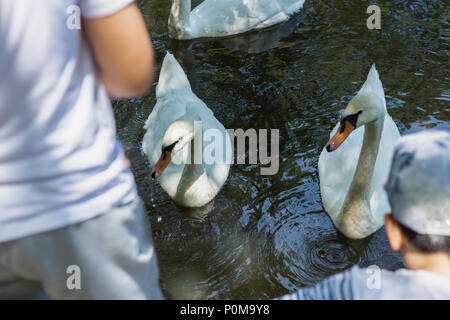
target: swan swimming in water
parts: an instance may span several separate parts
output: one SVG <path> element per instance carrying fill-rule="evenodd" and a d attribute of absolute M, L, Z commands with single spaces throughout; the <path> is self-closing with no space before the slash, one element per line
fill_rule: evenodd
<path fill-rule="evenodd" d="M 191 11 L 191 0 L 173 0 L 168 24 L 171 37 L 182 40 L 209 37 L 221 37 L 234 35 L 252 30 L 265 28 L 282 22 L 288 19 L 291 15 L 300 10 L 303 6 L 305 0 L 205 0 Z"/>
<path fill-rule="evenodd" d="M 189 207 L 201 207 L 205 205 L 215 197 L 227 179 L 230 165 L 231 146 L 230 137 L 221 123 L 215 118 L 213 113 L 192 91 L 188 79 L 180 65 L 172 55 L 168 53 L 164 59 L 156 92 L 157 102 L 150 115 L 145 125 L 146 133 L 143 139 L 143 150 L 153 167 L 152 176 L 157 179 L 161 186 L 178 205 Z M 214 144 L 214 146 L 223 146 L 221 150 L 214 149 L 214 153 L 225 157 L 216 162 L 206 161 L 202 150 L 206 150 L 203 136 L 205 132 L 216 132 L 224 139 L 223 143 Z M 195 161 L 194 157 L 200 153 L 200 161 Z"/>
<path fill-rule="evenodd" d="M 383 183 L 388 174 L 392 159 L 394 142 L 400 137 L 397 127 L 387 111 L 383 87 L 376 69 L 373 64 L 366 81 L 358 93 L 349 103 L 344 112 L 342 119 L 331 133 L 330 140 L 321 153 L 318 165 L 319 170 L 320 188 L 323 206 L 338 230 L 348 237 L 354 239 L 362 239 L 377 231 L 384 223 L 384 215 L 390 212 L 390 206 L 383 187 Z"/>

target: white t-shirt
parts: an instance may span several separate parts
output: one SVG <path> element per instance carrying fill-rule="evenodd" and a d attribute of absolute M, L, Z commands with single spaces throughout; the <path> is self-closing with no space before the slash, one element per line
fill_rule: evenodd
<path fill-rule="evenodd" d="M 137 195 L 133 176 L 123 156 L 123 150 L 116 137 L 114 117 L 109 99 L 97 73 L 91 53 L 79 29 L 69 29 L 67 21 L 73 21 L 73 4 L 82 10 L 80 15 L 91 18 L 107 16 L 124 8 L 133 0 L 0 0 L 0 242 L 6 241 L 59 228 L 90 219 L 115 207 L 131 202 Z"/>

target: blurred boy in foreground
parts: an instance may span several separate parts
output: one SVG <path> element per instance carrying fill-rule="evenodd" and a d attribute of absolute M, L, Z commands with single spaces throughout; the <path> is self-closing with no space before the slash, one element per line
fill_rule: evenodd
<path fill-rule="evenodd" d="M 423 131 L 400 138 L 396 144 L 390 174 L 385 186 L 393 213 L 386 215 L 385 222 L 386 231 L 392 250 L 401 252 L 406 268 L 393 272 L 379 269 L 379 275 L 373 274 L 374 270 L 362 269 L 356 266 L 349 270 L 331 277 L 313 287 L 301 289 L 295 293 L 284 296 L 279 299 L 431 299 L 450 299 L 450 133 L 441 131 Z"/>
<path fill-rule="evenodd" d="M 142 203 L 137 195 L 135 182 L 122 148 L 116 137 L 114 120 L 109 97 L 128 98 L 146 94 L 152 82 L 153 48 L 142 15 L 133 0 L 47 0 L 43 1 L 1 0 L 0 5 L 0 299 L 47 297 L 58 299 L 157 299 L 162 298 L 158 282 L 158 268 L 149 225 Z"/>

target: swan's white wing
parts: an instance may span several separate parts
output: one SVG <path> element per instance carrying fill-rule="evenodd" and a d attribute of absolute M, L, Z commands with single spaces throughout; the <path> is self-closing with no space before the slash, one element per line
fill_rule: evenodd
<path fill-rule="evenodd" d="M 384 182 L 389 173 L 392 160 L 395 141 L 401 136 L 396 125 L 392 118 L 387 114 L 385 119 L 383 131 L 378 154 L 374 170 L 374 173 L 372 181 L 372 194 L 370 202 L 371 211 L 379 226 L 384 225 L 384 215 L 390 212 L 390 207 L 386 193 L 384 189 Z"/>
<path fill-rule="evenodd" d="M 385 110 L 386 108 L 386 104 L 384 91 L 381 80 L 380 79 L 379 74 L 375 66 L 375 64 L 373 64 L 368 74 L 367 78 L 365 82 L 359 91 L 358 94 L 367 93 L 373 93 L 380 97 L 383 102 Z"/>
<path fill-rule="evenodd" d="M 214 37 L 231 35 L 248 31 L 254 29 L 263 28 L 284 21 L 303 6 L 304 0 L 209 0 L 205 0 L 192 11 L 191 16 L 191 28 L 193 37 Z"/>
<path fill-rule="evenodd" d="M 191 87 L 187 77 L 184 71 L 181 66 L 172 54 L 167 53 L 164 59 L 161 69 L 157 88 L 156 89 L 156 95 L 158 99 L 166 95 L 178 95 L 184 93 L 192 93 Z M 174 91 L 180 91 L 180 93 L 174 93 Z"/>

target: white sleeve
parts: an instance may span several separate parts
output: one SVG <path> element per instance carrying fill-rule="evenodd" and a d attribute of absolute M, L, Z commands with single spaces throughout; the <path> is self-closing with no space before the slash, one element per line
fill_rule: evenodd
<path fill-rule="evenodd" d="M 88 18 L 99 18 L 107 16 L 112 14 L 124 8 L 135 0 L 80 0 L 81 16 Z"/>
<path fill-rule="evenodd" d="M 315 285 L 315 286 L 303 288 L 293 293 L 285 295 L 276 299 L 277 300 L 352 300 L 356 299 L 354 291 L 354 286 L 355 278 L 363 272 L 357 266 L 329 277 Z M 364 282 L 359 285 L 365 285 L 365 280 Z"/>

